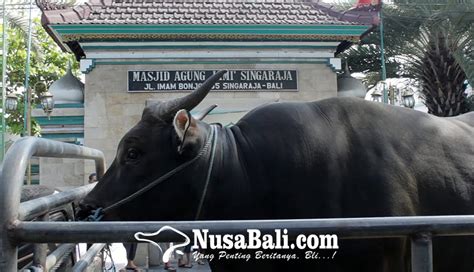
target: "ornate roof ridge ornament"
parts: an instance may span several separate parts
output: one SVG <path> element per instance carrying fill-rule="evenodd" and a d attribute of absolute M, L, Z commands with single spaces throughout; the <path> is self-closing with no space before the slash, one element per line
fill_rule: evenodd
<path fill-rule="evenodd" d="M 348 63 L 346 61 L 345 65 L 344 72 L 338 76 L 337 83 L 338 88 L 337 97 L 355 97 L 364 98 L 367 92 L 367 89 L 361 80 L 353 77 L 350 72 L 348 67 Z"/>
<path fill-rule="evenodd" d="M 55 104 L 81 103 L 83 103 L 84 99 L 84 84 L 77 78 L 73 75 L 71 65 L 69 62 L 68 67 L 65 75 L 64 75 L 59 79 L 51 84 L 50 89 L 49 87 L 49 92 L 54 96 Z"/>

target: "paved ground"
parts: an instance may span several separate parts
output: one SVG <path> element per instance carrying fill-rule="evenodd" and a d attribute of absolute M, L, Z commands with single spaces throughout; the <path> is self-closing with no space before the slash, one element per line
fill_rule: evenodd
<path fill-rule="evenodd" d="M 124 247 L 119 243 L 115 243 L 111 245 L 111 250 L 114 261 L 116 271 L 122 271 L 126 264 L 126 255 Z M 193 261 L 193 268 L 179 268 L 175 259 L 171 261 L 172 266 L 176 268 L 178 272 L 211 272 L 210 268 L 208 264 L 200 265 Z M 158 272 L 169 271 L 165 270 L 163 265 L 160 266 L 147 268 L 143 267 L 142 271 L 154 272 Z M 110 267 L 111 263 L 108 258 L 106 261 L 106 267 Z M 130 271 L 132 270 L 127 270 Z"/>
<path fill-rule="evenodd" d="M 210 268 L 208 264 L 201 265 L 194 263 L 192 268 L 180 268 L 178 267 L 176 262 L 172 262 L 172 266 L 179 272 L 211 272 Z M 156 272 L 163 272 L 168 271 L 170 270 L 165 270 L 163 265 L 159 266 L 146 268 L 141 268 L 140 267 L 141 271 Z M 116 266 L 118 272 L 119 271 L 126 271 L 123 269 L 124 265 L 119 265 L 121 266 Z M 132 270 L 127 270 L 130 271 Z"/>
<path fill-rule="evenodd" d="M 200 265 L 196 263 L 193 263 L 193 267 L 191 268 L 179 268 L 177 265 L 177 263 L 173 263 L 172 261 L 172 266 L 178 269 L 177 270 L 177 271 L 182 272 L 198 272 L 196 271 L 203 272 L 211 272 L 209 265 L 207 263 L 203 265 Z M 163 266 L 159 266 L 161 267 L 151 267 L 145 271 L 153 272 L 164 271 L 166 271 Z"/>

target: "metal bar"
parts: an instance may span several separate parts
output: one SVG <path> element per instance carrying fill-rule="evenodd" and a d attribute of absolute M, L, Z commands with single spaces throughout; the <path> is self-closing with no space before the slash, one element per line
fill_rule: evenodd
<path fill-rule="evenodd" d="M 24 125 L 23 136 L 31 136 L 31 104 L 32 94 L 30 86 L 29 88 L 30 74 L 30 62 L 31 54 L 32 32 L 32 0 L 30 0 L 29 11 L 29 22 L 27 44 L 27 55 L 25 67 L 25 82 L 24 87 L 25 85 L 24 108 Z M 31 186 L 31 163 L 28 159 L 27 172 L 27 184 Z"/>
<path fill-rule="evenodd" d="M 46 272 L 43 269 L 43 268 L 32 265 L 31 266 L 27 266 L 26 269 L 25 269 L 21 272 Z"/>
<path fill-rule="evenodd" d="M 379 25 L 380 35 L 380 50 L 381 64 L 382 72 L 381 77 L 383 82 L 385 82 L 386 78 L 386 65 L 385 61 L 384 40 L 384 31 L 383 16 L 382 12 L 383 6 L 383 1 L 380 1 L 380 8 L 379 15 L 380 21 Z M 385 84 L 384 83 L 383 88 L 383 102 L 388 105 L 388 92 Z"/>
<path fill-rule="evenodd" d="M 30 68 L 31 45 L 32 39 L 32 0 L 30 0 L 29 9 L 29 23 L 27 41 L 27 46 L 25 70 L 25 82 L 24 87 L 25 85 L 24 108 L 24 115 L 23 136 L 31 136 L 30 125 L 31 120 L 28 113 L 30 111 L 31 89 L 29 88 Z"/>
<path fill-rule="evenodd" d="M 33 266 L 44 269 L 46 266 L 46 261 L 48 246 L 45 242 L 40 244 L 35 244 L 34 246 L 33 265 Z M 49 220 L 49 216 L 50 215 L 46 214 L 42 216 L 38 219 L 44 222 Z"/>
<path fill-rule="evenodd" d="M 0 161 L 3 161 L 4 156 L 6 147 L 5 148 L 6 140 L 5 142 L 6 126 L 5 112 L 6 106 L 6 73 L 8 49 L 7 45 L 8 43 L 7 38 L 7 34 L 8 24 L 6 16 L 6 0 L 3 0 L 3 18 L 2 41 L 2 82 L 2 107 L 1 120 L 2 132 L 1 146 Z"/>
<path fill-rule="evenodd" d="M 89 249 L 86 253 L 76 264 L 72 269 L 73 272 L 81 272 L 85 270 L 93 261 L 95 256 L 102 250 L 105 245 L 105 244 L 101 243 L 103 244 L 95 244 L 89 248 Z"/>
<path fill-rule="evenodd" d="M 135 232 L 154 232 L 165 226 L 171 226 L 191 236 L 193 229 L 208 229 L 211 234 L 232 234 L 245 233 L 245 229 L 259 229 L 264 234 L 274 234 L 274 229 L 288 229 L 290 239 L 300 234 L 336 234 L 341 238 L 353 238 L 357 239 L 374 238 L 405 237 L 421 231 L 426 231 L 438 236 L 474 235 L 474 215 L 465 216 L 442 216 L 362 218 L 316 219 L 298 220 L 253 220 L 231 221 L 191 221 L 169 222 L 18 222 L 10 231 L 10 236 L 19 242 L 39 243 L 44 242 L 70 243 L 81 242 L 93 243 L 100 242 L 110 243 L 115 242 L 136 242 L 134 236 Z M 163 232 L 158 242 L 167 242 L 181 240 L 174 232 Z"/>
<path fill-rule="evenodd" d="M 45 264 L 45 271 L 49 271 L 50 269 L 60 263 L 57 262 L 59 261 L 64 260 L 63 256 L 70 253 L 74 250 L 75 246 L 75 244 L 63 244 L 58 247 L 50 254 L 47 256 Z"/>
<path fill-rule="evenodd" d="M 411 264 L 412 272 L 432 272 L 433 270 L 432 242 L 432 237 L 430 233 L 421 233 L 415 235 L 411 237 Z"/>
<path fill-rule="evenodd" d="M 85 197 L 94 187 L 97 184 L 95 183 L 79 187 L 55 194 L 42 197 L 24 202 L 20 204 L 18 220 L 30 220 L 51 210 L 72 202 L 77 201 Z"/>
<path fill-rule="evenodd" d="M 31 254 L 28 254 L 18 259 L 18 263 L 20 263 L 33 257 L 34 253 L 29 253 Z M 32 265 L 32 263 L 31 261 L 31 265 L 27 265 L 30 266 Z"/>
<path fill-rule="evenodd" d="M 13 226 L 13 222 L 18 221 L 18 216 L 21 194 L 21 189 L 23 182 L 24 174 L 29 160 L 32 156 L 45 157 L 74 158 L 91 159 L 95 161 L 97 177 L 101 177 L 105 171 L 105 160 L 102 152 L 94 149 L 50 140 L 32 137 L 23 137 L 15 142 L 7 152 L 0 170 L 0 267 L 0 271 L 16 271 L 17 259 L 17 245 L 8 234 Z"/>

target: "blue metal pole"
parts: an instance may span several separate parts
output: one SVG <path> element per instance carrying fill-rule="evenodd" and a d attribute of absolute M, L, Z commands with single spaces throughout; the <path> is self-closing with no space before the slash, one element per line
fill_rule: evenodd
<path fill-rule="evenodd" d="M 385 82 L 386 80 L 386 65 L 385 61 L 384 42 L 384 29 L 382 11 L 383 5 L 383 1 L 381 0 L 380 3 L 380 12 L 379 10 L 380 25 L 379 30 L 380 28 L 380 41 L 381 59 L 381 63 L 382 73 L 381 78 L 382 76 L 382 81 Z M 388 104 L 388 91 L 386 87 L 386 84 L 383 84 L 383 102 L 387 104 Z"/>
<path fill-rule="evenodd" d="M 28 34 L 27 51 L 27 55 L 25 73 L 25 85 L 24 83 L 25 88 L 24 111 L 24 119 L 23 136 L 31 136 L 31 90 L 29 86 L 30 72 L 30 59 L 31 53 L 32 31 L 32 0 L 30 0 L 29 5 L 29 25 Z M 26 181 L 27 185 L 31 185 L 31 164 L 29 160 L 28 164 Z"/>
<path fill-rule="evenodd" d="M 28 34 L 27 49 L 27 53 L 25 73 L 25 81 L 24 88 L 25 86 L 24 109 L 24 117 L 23 136 L 30 136 L 31 133 L 30 128 L 30 107 L 31 91 L 29 87 L 30 67 L 31 44 L 32 36 L 32 0 L 30 0 L 29 5 L 29 25 Z"/>

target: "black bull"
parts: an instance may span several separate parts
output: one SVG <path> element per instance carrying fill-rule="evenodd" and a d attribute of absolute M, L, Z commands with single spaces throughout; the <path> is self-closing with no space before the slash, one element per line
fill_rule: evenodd
<path fill-rule="evenodd" d="M 203 155 L 187 168 L 130 201 L 106 211 L 103 220 L 194 220 L 202 203 L 199 220 L 329 218 L 353 217 L 474 214 L 474 113 L 452 118 L 440 118 L 412 110 L 349 98 L 333 98 L 315 102 L 301 103 L 276 103 L 253 109 L 234 126 L 218 128 L 213 166 L 210 179 L 206 180 L 211 153 L 209 147 Z M 108 207 L 144 187 L 152 181 L 195 157 L 207 143 L 211 132 L 210 125 L 191 117 L 187 112 L 199 104 L 222 72 L 210 78 L 200 89 L 183 98 L 146 107 L 141 120 L 121 139 L 116 157 L 108 171 L 82 203 L 83 212 L 98 207 Z M 312 271 L 319 266 L 322 271 L 409 271 L 409 246 L 404 238 L 360 241 L 340 241 L 340 249 L 336 258 L 330 261 L 296 261 L 212 262 L 213 269 L 219 271 L 291 271 L 299 267 L 303 271 Z M 474 241 L 470 238 L 434 238 L 434 271 L 461 271 L 472 272 L 474 268 Z"/>

